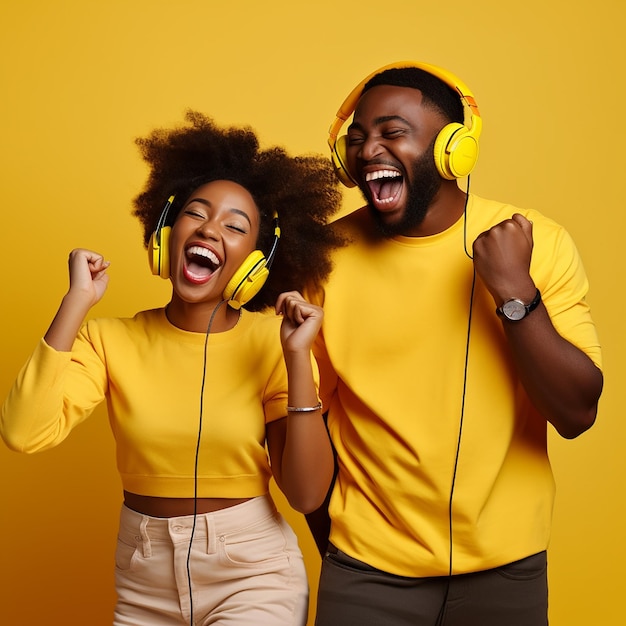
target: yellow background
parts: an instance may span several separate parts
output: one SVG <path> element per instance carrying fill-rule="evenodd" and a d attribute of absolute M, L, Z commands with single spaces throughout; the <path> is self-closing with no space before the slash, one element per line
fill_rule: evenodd
<path fill-rule="evenodd" d="M 551 434 L 550 445 L 558 489 L 550 555 L 551 625 L 614 624 L 621 609 L 624 563 L 625 389 L 624 200 L 624 36 L 626 10 L 621 0 L 566 2 L 488 0 L 433 2 L 406 0 L 229 1 L 193 0 L 3 0 L 0 10 L 0 113 L 2 225 L 0 229 L 1 341 L 0 396 L 5 396 L 16 373 L 46 328 L 67 285 L 66 258 L 70 249 L 79 245 L 101 251 L 112 261 L 110 287 L 93 315 L 125 315 L 166 302 L 168 284 L 150 276 L 138 226 L 130 214 L 131 202 L 147 174 L 132 140 L 155 127 L 179 122 L 186 107 L 204 111 L 223 124 L 251 124 L 266 144 L 283 144 L 292 152 L 326 152 L 326 131 L 340 103 L 355 84 L 375 68 L 397 60 L 416 59 L 440 65 L 461 77 L 475 93 L 484 121 L 480 161 L 472 177 L 472 190 L 484 196 L 540 210 L 565 225 L 578 243 L 591 283 L 589 298 L 604 348 L 606 383 L 597 425 L 576 441 L 564 441 Z M 12 625 L 53 624 L 103 626 L 110 623 L 114 600 L 112 572 L 120 489 L 105 412 L 100 410 L 57 449 L 27 458 L 0 447 L 0 621 Z M 314 591 L 320 562 L 301 518 L 286 509 L 280 505 L 300 535 Z M 359 205 L 358 192 L 346 192 L 346 209 Z"/>

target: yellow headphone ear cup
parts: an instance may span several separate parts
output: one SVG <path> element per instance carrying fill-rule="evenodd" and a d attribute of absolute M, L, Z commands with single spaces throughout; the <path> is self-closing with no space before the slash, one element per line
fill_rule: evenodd
<path fill-rule="evenodd" d="M 160 229 L 156 232 L 152 234 L 148 246 L 149 263 L 153 274 L 165 279 L 169 278 L 170 273 L 169 240 L 171 227 L 167 226 Z"/>
<path fill-rule="evenodd" d="M 475 166 L 478 156 L 478 142 L 476 138 L 467 127 L 459 123 L 450 123 L 443 128 L 438 135 L 434 145 L 434 158 L 437 169 L 443 178 L 450 180 L 467 176 Z"/>
<path fill-rule="evenodd" d="M 347 135 L 343 135 L 338 137 L 331 153 L 332 162 L 336 173 L 341 183 L 350 188 L 356 186 L 356 183 L 350 174 L 347 165 Z"/>
<path fill-rule="evenodd" d="M 269 274 L 264 254 L 259 250 L 255 250 L 247 257 L 235 273 L 226 286 L 223 293 L 223 297 L 231 307 L 238 309 L 255 296 L 260 290 L 264 284 Z"/>

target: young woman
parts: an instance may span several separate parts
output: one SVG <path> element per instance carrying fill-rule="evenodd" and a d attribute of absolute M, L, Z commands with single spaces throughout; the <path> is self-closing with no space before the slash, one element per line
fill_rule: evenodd
<path fill-rule="evenodd" d="M 152 272 L 172 281 L 172 298 L 164 308 L 140 312 L 131 319 L 84 319 L 107 289 L 109 262 L 93 250 L 75 249 L 69 257 L 70 286 L 50 327 L 18 377 L 2 408 L 1 433 L 11 449 L 30 453 L 58 445 L 102 400 L 107 402 L 124 492 L 116 557 L 116 625 L 218 624 L 290 626 L 306 623 L 308 588 L 303 560 L 294 534 L 278 513 L 267 491 L 272 474 L 294 508 L 304 513 L 319 507 L 328 489 L 333 471 L 332 452 L 321 413 L 310 349 L 321 323 L 322 310 L 305 302 L 299 292 L 325 277 L 330 268 L 328 252 L 341 243 L 325 225 L 341 199 L 331 169 L 321 157 L 290 157 L 280 148 L 261 150 L 255 134 L 247 128 L 220 128 L 201 114 L 189 112 L 186 126 L 157 130 L 137 142 L 151 170 L 145 189 L 135 200 L 135 213 L 143 224 Z"/>

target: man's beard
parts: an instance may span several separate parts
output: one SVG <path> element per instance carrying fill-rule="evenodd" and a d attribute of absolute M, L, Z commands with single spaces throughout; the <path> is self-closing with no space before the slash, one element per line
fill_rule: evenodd
<path fill-rule="evenodd" d="M 378 230 L 384 237 L 389 238 L 399 235 L 404 235 L 411 232 L 421 224 L 427 215 L 430 205 L 440 188 L 442 181 L 434 162 L 433 152 L 434 142 L 414 164 L 411 176 L 411 182 L 405 177 L 404 184 L 408 187 L 407 199 L 404 214 L 395 222 L 386 222 L 382 213 L 373 208 L 367 196 L 364 197 L 368 202 L 370 212 Z"/>

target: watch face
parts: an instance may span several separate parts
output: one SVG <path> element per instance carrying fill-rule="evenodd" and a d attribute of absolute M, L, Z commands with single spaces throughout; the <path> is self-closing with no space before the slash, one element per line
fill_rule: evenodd
<path fill-rule="evenodd" d="M 505 316 L 512 321 L 516 321 L 520 320 L 525 316 L 526 312 L 526 306 L 519 300 L 513 299 L 506 302 L 502 305 L 502 311 Z"/>

